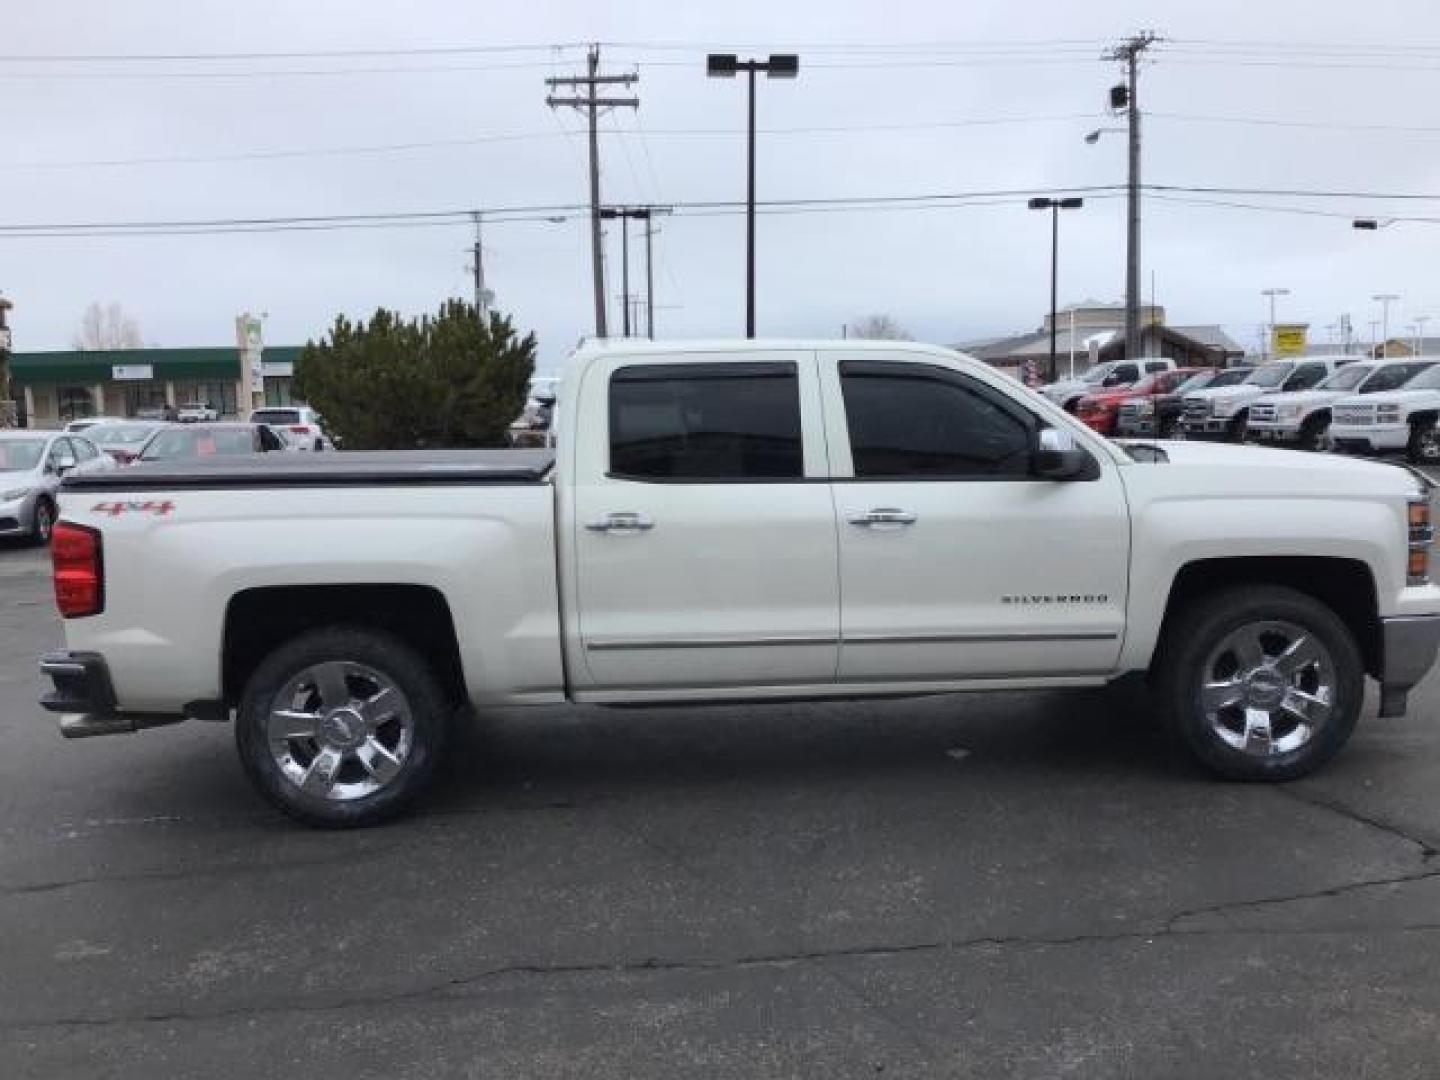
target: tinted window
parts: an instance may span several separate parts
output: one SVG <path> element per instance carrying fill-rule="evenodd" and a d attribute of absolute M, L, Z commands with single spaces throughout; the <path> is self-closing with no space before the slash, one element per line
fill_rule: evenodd
<path fill-rule="evenodd" d="M 283 449 L 284 445 L 278 433 L 268 427 L 262 427 L 258 429 L 260 451 L 265 452 L 277 451 Z"/>
<path fill-rule="evenodd" d="M 632 366 L 615 371 L 610 384 L 610 472 L 616 476 L 673 480 L 735 480 L 797 478 L 804 476 L 797 373 L 794 364 L 740 364 Z"/>
<path fill-rule="evenodd" d="M 1139 377 L 1139 371 L 1136 364 L 1119 364 L 1108 378 L 1116 383 L 1134 383 Z"/>
<path fill-rule="evenodd" d="M 1422 363 L 1383 365 L 1360 387 L 1360 393 L 1371 393 L 1392 390 L 1408 384 L 1412 379 L 1416 379 L 1420 373 L 1428 369 L 1433 365 Z"/>
<path fill-rule="evenodd" d="M 1032 424 L 976 381 L 948 371 L 911 365 L 845 364 L 840 370 L 855 476 L 864 478 L 1022 476 L 1029 474 Z"/>
<path fill-rule="evenodd" d="M 1254 368 L 1244 368 L 1228 369 L 1217 374 L 1206 388 L 1216 388 L 1239 384 L 1247 380 Z"/>
<path fill-rule="evenodd" d="M 1327 370 L 1324 364 L 1301 364 L 1295 373 L 1286 383 L 1287 389 L 1298 390 L 1311 388 L 1324 379 L 1327 374 Z"/>
<path fill-rule="evenodd" d="M 1186 392 L 1203 388 L 1212 384 L 1216 377 L 1215 372 L 1201 372 L 1187 377 L 1179 386 L 1175 387 L 1173 392 Z"/>
<path fill-rule="evenodd" d="M 265 424 L 284 425 L 299 424 L 303 422 L 299 410 L 293 409 L 268 409 L 254 412 L 250 418 L 252 422 Z"/>
<path fill-rule="evenodd" d="M 1146 372 L 1153 373 L 1168 370 L 1168 364 L 1164 362 L 1148 362 L 1144 365 Z"/>

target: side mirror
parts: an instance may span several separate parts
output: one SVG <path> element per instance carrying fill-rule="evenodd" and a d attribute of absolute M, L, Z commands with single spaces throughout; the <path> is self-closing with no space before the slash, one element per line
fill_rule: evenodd
<path fill-rule="evenodd" d="M 1059 481 L 1096 479 L 1099 475 L 1098 465 L 1090 454 L 1078 444 L 1069 432 L 1054 428 L 1044 428 L 1039 431 L 1032 454 L 1031 472 L 1040 478 Z"/>

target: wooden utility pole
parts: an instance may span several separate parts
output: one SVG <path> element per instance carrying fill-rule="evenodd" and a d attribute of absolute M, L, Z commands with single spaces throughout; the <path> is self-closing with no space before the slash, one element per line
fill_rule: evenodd
<path fill-rule="evenodd" d="M 1105 57 L 1125 64 L 1126 80 L 1123 89 L 1117 86 L 1111 93 L 1111 105 L 1126 107 L 1129 150 L 1127 197 L 1126 348 L 1126 359 L 1138 358 L 1142 351 L 1140 273 L 1141 251 L 1140 223 L 1141 157 L 1141 115 L 1138 102 L 1138 69 L 1141 55 L 1161 38 L 1152 31 L 1143 31 L 1116 46 Z"/>
<path fill-rule="evenodd" d="M 587 56 L 588 73 L 582 76 L 550 77 L 544 81 L 553 90 L 560 87 L 575 89 L 583 87 L 585 94 L 565 97 L 548 94 L 545 102 L 551 107 L 572 107 L 587 114 L 589 134 L 589 163 L 593 273 L 596 335 L 602 338 L 608 336 L 603 261 L 598 134 L 598 120 L 601 110 L 621 107 L 638 108 L 638 97 L 600 97 L 598 87 L 618 85 L 628 87 L 638 81 L 639 75 L 603 75 L 599 73 L 600 54 L 598 44 L 591 47 Z"/>

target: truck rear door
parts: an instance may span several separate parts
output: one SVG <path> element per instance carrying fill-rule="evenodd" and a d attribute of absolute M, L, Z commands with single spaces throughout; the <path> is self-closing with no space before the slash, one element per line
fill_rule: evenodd
<path fill-rule="evenodd" d="M 586 689 L 621 692 L 786 687 L 834 682 L 838 655 L 839 613 L 836 528 L 829 486 L 816 364 L 811 350 L 655 356 L 605 356 L 587 369 L 579 389 L 565 528 L 569 533 L 572 632 L 567 634 L 570 680 L 581 697 Z"/>

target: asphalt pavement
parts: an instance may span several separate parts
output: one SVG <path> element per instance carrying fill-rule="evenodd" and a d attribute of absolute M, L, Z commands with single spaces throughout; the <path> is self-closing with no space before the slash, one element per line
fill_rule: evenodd
<path fill-rule="evenodd" d="M 1211 781 L 1153 730 L 1143 695 L 1132 690 L 939 697 L 915 701 L 648 710 L 559 709 L 489 716 L 464 737 L 436 798 L 417 815 L 381 829 L 339 834 L 299 828 L 261 805 L 242 779 L 227 726 L 194 723 L 127 736 L 66 743 L 37 704 L 36 656 L 61 639 L 41 552 L 0 547 L 0 1077 L 38 1077 L 827 1077 L 1435 1077 L 1440 1039 L 1440 742 L 1436 678 L 1420 687 L 1404 720 L 1364 720 L 1348 751 L 1320 777 L 1281 787 Z"/>

